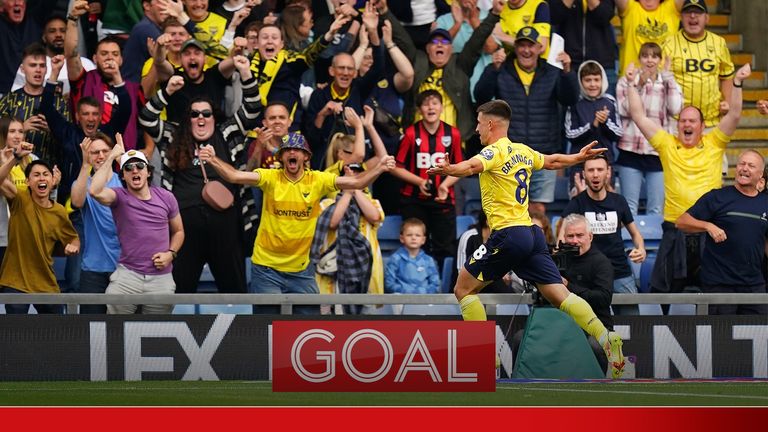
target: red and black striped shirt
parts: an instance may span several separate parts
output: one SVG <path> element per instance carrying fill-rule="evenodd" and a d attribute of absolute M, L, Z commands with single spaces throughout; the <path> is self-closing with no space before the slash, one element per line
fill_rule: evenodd
<path fill-rule="evenodd" d="M 423 121 L 419 121 L 407 128 L 397 152 L 396 161 L 398 167 L 403 168 L 424 179 L 430 179 L 427 170 L 443 160 L 447 155 L 452 164 L 463 161 L 460 131 L 456 128 L 442 121 L 435 134 L 430 134 L 423 125 Z M 401 192 L 403 196 L 429 200 L 436 198 L 436 191 L 446 176 L 432 176 L 435 193 L 431 196 L 422 195 L 418 187 L 409 183 L 404 183 Z M 449 190 L 449 200 L 451 204 L 455 203 L 453 187 Z"/>

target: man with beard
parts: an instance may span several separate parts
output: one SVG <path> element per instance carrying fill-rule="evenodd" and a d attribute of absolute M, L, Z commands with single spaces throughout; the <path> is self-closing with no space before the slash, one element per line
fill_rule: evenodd
<path fill-rule="evenodd" d="M 48 18 L 44 25 L 42 39 L 46 52 L 46 65 L 48 70 L 44 79 L 49 79 L 51 67 L 51 59 L 53 56 L 63 54 L 64 50 L 64 41 L 67 27 L 66 22 L 66 18 L 62 15 L 55 14 Z M 63 69 L 59 75 L 59 83 L 63 85 L 62 96 L 66 99 L 70 92 L 70 85 L 66 69 Z M 20 65 L 16 73 L 16 77 L 13 84 L 12 91 L 22 88 L 25 84 L 25 74 Z M 84 69 L 88 71 L 95 69 L 96 67 L 93 62 L 85 57 L 81 57 L 80 59 Z"/>
<path fill-rule="evenodd" d="M 393 156 L 386 156 L 374 167 L 357 176 L 339 176 L 333 173 L 310 170 L 306 168 L 312 153 L 301 134 L 290 133 L 284 137 L 276 157 L 281 161 L 282 169 L 257 169 L 251 172 L 239 171 L 216 156 L 212 145 L 200 148 L 200 159 L 214 168 L 229 183 L 254 185 L 264 191 L 262 217 L 253 250 L 251 280 L 248 291 L 252 293 L 278 294 L 282 293 L 311 294 L 320 292 L 315 280 L 315 265 L 310 262 L 309 254 L 318 218 L 321 212 L 320 201 L 327 195 L 340 189 L 361 189 L 367 186 L 382 173 L 392 170 L 395 164 Z M 254 306 L 254 312 L 280 314 L 280 306 Z M 295 312 L 306 314 L 319 314 L 319 306 L 295 306 Z"/>
<path fill-rule="evenodd" d="M 15 70 L 21 61 L 23 49 L 32 43 L 39 40 L 42 27 L 43 8 L 49 7 L 48 2 L 37 0 L 28 8 L 28 0 L 0 0 L 0 33 L 4 39 L 0 46 L 0 96 L 10 91 L 12 86 Z"/>
<path fill-rule="evenodd" d="M 215 66 L 205 70 L 205 49 L 202 43 L 191 37 L 182 45 L 180 53 L 181 67 L 176 70 L 176 75 L 181 75 L 184 79 L 184 87 L 170 96 L 166 108 L 168 121 L 178 123 L 183 120 L 183 116 L 191 100 L 201 97 L 211 99 L 215 113 L 221 111 L 225 93 L 225 88 L 229 83 L 235 68 L 232 56 L 220 62 Z M 165 65 L 157 65 L 167 69 L 171 67 L 166 58 Z M 221 122 L 224 119 L 218 118 Z"/>
<path fill-rule="evenodd" d="M 742 109 L 742 85 L 751 73 L 751 66 L 747 63 L 737 71 L 734 79 L 728 112 L 711 132 L 704 134 L 705 120 L 701 111 L 693 106 L 684 106 L 679 116 L 677 137 L 672 135 L 646 116 L 642 101 L 635 86 L 628 86 L 628 97 L 631 117 L 642 133 L 659 154 L 663 169 L 665 194 L 663 234 L 650 283 L 652 292 L 681 292 L 685 286 L 700 286 L 698 275 L 700 256 L 700 234 L 686 234 L 674 227 L 675 221 L 705 193 L 722 185 L 721 163 L 726 147 L 738 125 Z M 634 82 L 636 72 L 631 64 L 626 75 L 628 82 Z"/>
<path fill-rule="evenodd" d="M 0 101 L 0 116 L 10 116 L 23 121 L 26 140 L 35 145 L 35 154 L 53 166 L 60 164 L 61 150 L 51 133 L 45 115 L 41 114 L 41 103 L 43 91 L 44 78 L 46 74 L 46 52 L 42 44 L 36 42 L 24 49 L 21 67 L 28 78 L 23 87 L 4 96 Z M 70 118 L 69 108 L 65 100 L 59 95 L 55 95 L 53 102 L 57 111 L 66 118 Z"/>
<path fill-rule="evenodd" d="M 634 221 L 626 199 L 621 195 L 607 191 L 606 187 L 610 170 L 607 159 L 602 155 L 584 162 L 583 175 L 587 188 L 570 201 L 562 214 L 563 218 L 571 214 L 580 214 L 586 218 L 594 236 L 594 246 L 610 260 L 613 267 L 613 277 L 612 284 L 614 293 L 637 293 L 637 286 L 625 253 L 620 227 L 626 227 L 632 238 L 634 246 L 627 257 L 635 263 L 640 263 L 645 260 L 646 254 L 643 239 Z M 617 306 L 613 308 L 616 314 L 629 315 L 638 313 L 638 307 L 633 305 Z M 559 240 L 565 240 L 564 228 L 559 234 Z"/>
<path fill-rule="evenodd" d="M 184 229 L 176 198 L 168 191 L 151 185 L 151 167 L 141 151 L 131 150 L 125 153 L 119 134 L 116 143 L 101 167 L 93 177 L 89 191 L 98 203 L 111 207 L 121 249 L 117 268 L 110 277 L 110 282 L 106 294 L 172 294 L 175 290 L 175 284 L 172 276 L 173 262 L 184 241 Z M 124 188 L 105 187 L 112 174 L 112 164 L 120 157 L 120 169 Z M 142 305 L 141 312 L 145 314 L 168 314 L 172 311 L 173 305 Z M 138 305 L 107 305 L 107 311 L 111 314 L 134 314 Z"/>
<path fill-rule="evenodd" d="M 78 30 L 77 20 L 89 10 L 88 2 L 84 0 L 76 0 L 73 5 L 67 21 L 67 29 L 64 46 L 64 52 L 68 74 L 72 88 L 70 96 L 72 106 L 76 106 L 80 98 L 87 96 L 93 97 L 101 103 L 102 123 L 108 123 L 118 103 L 130 104 L 131 112 L 127 127 L 122 131 L 127 149 L 135 149 L 138 144 L 138 112 L 145 102 L 144 96 L 139 84 L 131 82 L 124 82 L 120 70 L 123 60 L 120 45 L 116 39 L 106 37 L 98 42 L 93 58 L 97 68 L 91 71 L 86 72 L 82 65 L 77 49 L 78 43 Z M 120 101 L 115 93 L 115 87 L 124 84 L 129 97 L 128 101 Z"/>
<path fill-rule="evenodd" d="M 9 241 L 0 270 L 0 290 L 5 293 L 58 293 L 59 289 L 53 269 L 53 260 L 52 256 L 55 244 L 59 242 L 65 245 L 64 250 L 66 255 L 73 255 L 79 253 L 80 241 L 69 219 L 63 206 L 51 200 L 50 196 L 54 183 L 52 168 L 44 161 L 39 159 L 31 162 L 25 169 L 27 191 L 3 188 L 2 192 L 9 203 L 10 219 L 8 236 Z M 22 142 L 21 149 L 17 152 L 8 146 L 0 153 L 0 182 L 5 181 L 13 167 L 32 151 L 32 144 Z M 36 304 L 35 308 L 39 314 L 46 313 L 58 314 L 63 311 L 62 305 Z M 29 304 L 6 304 L 6 313 L 26 314 L 29 309 Z"/>

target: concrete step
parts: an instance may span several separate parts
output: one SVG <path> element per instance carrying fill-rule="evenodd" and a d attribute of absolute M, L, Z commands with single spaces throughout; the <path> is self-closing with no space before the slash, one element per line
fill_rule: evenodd
<path fill-rule="evenodd" d="M 731 52 L 731 58 L 734 64 L 737 68 L 742 65 L 749 63 L 754 64 L 754 54 L 746 52 Z"/>
<path fill-rule="evenodd" d="M 738 128 L 732 137 L 732 141 L 751 141 L 768 140 L 768 128 Z"/>
<path fill-rule="evenodd" d="M 743 150 L 744 149 L 751 149 L 749 148 L 756 149 L 766 147 L 768 147 L 768 145 L 765 141 L 749 140 L 744 140 L 742 141 L 733 141 L 728 144 L 728 148 L 739 149 Z"/>
<path fill-rule="evenodd" d="M 768 116 L 763 115 L 759 113 L 756 109 L 744 109 L 739 123 L 739 128 L 768 128 Z M 768 142 L 766 145 L 768 146 Z"/>
<path fill-rule="evenodd" d="M 749 102 L 755 102 L 760 99 L 768 99 L 768 89 L 748 89 L 743 91 L 743 97 L 744 101 Z"/>
<path fill-rule="evenodd" d="M 729 167 L 735 167 L 736 163 L 737 163 L 738 157 L 746 148 L 726 148 L 726 154 L 728 158 L 729 163 Z M 768 156 L 768 147 L 754 147 L 756 148 L 749 147 L 759 152 L 764 158 Z"/>
<path fill-rule="evenodd" d="M 730 51 L 740 51 L 742 48 L 742 34 L 726 33 L 719 35 L 724 38 Z"/>

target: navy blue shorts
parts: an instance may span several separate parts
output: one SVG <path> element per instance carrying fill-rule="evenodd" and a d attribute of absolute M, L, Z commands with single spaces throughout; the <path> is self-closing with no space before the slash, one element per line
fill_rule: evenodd
<path fill-rule="evenodd" d="M 540 227 L 533 225 L 531 226 L 513 226 L 492 232 L 486 243 L 482 245 L 469 256 L 464 266 L 469 273 L 479 280 L 488 282 L 498 280 L 511 270 L 522 279 L 532 283 L 547 284 L 562 283 L 562 278 L 556 266 L 549 253 L 544 234 Z"/>

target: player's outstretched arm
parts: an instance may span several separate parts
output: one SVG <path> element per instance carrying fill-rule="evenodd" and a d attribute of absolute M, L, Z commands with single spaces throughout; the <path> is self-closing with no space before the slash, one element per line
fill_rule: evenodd
<path fill-rule="evenodd" d="M 471 158 L 456 164 L 450 164 L 446 159 L 438 163 L 427 171 L 429 175 L 446 175 L 456 177 L 465 177 L 477 174 L 483 171 L 483 164 L 477 159 Z"/>
<path fill-rule="evenodd" d="M 607 148 L 601 148 L 597 149 L 593 148 L 599 143 L 597 141 L 593 141 L 582 148 L 580 152 L 576 154 L 558 154 L 544 155 L 544 169 L 555 170 L 578 164 L 607 151 Z"/>

